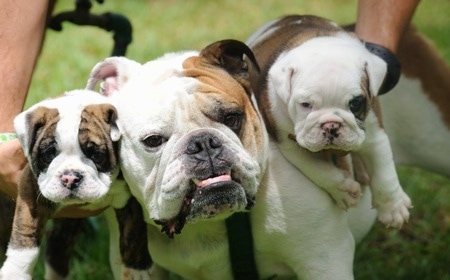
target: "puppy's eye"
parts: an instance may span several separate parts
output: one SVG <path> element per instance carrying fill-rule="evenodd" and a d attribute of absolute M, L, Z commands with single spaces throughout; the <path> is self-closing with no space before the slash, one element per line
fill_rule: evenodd
<path fill-rule="evenodd" d="M 44 163 L 46 164 L 50 164 L 52 160 L 56 157 L 57 153 L 57 150 L 55 146 L 53 145 L 51 145 L 42 150 L 39 156 L 40 160 Z"/>
<path fill-rule="evenodd" d="M 240 130 L 242 123 L 242 115 L 237 113 L 231 113 L 233 114 L 229 114 L 224 117 L 223 124 L 224 124 L 234 131 L 236 131 L 235 132 Z"/>
<path fill-rule="evenodd" d="M 98 165 L 102 165 L 105 161 L 107 157 L 105 152 L 98 150 L 94 150 L 96 151 L 92 151 L 89 157 L 92 161 Z"/>
<path fill-rule="evenodd" d="M 349 101 L 349 110 L 354 114 L 358 114 L 362 112 L 365 108 L 365 102 L 366 100 L 364 96 L 358 96 Z"/>
<path fill-rule="evenodd" d="M 304 108 L 307 108 L 308 109 L 312 108 L 312 104 L 308 102 L 303 102 L 299 104 Z"/>
<path fill-rule="evenodd" d="M 143 144 L 147 146 L 148 147 L 154 148 L 159 146 L 163 144 L 163 143 L 167 141 L 168 140 L 160 135 L 151 135 L 142 140 Z"/>

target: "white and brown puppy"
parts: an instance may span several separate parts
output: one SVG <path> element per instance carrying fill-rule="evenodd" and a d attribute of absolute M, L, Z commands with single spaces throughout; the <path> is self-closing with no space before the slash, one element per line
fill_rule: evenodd
<path fill-rule="evenodd" d="M 370 209 L 370 192 L 362 198 L 360 209 L 345 212 L 337 207 L 328 194 L 314 184 L 281 156 L 276 146 L 269 142 L 263 121 L 252 101 L 248 70 L 242 56 L 254 57 L 249 48 L 242 42 L 231 40 L 215 42 L 200 51 L 172 53 L 142 65 L 125 58 L 109 58 L 94 67 L 87 87 L 92 89 L 99 80 L 103 80 L 101 87 L 104 94 L 111 95 L 120 116 L 120 122 L 123 134 L 120 147 L 121 169 L 132 192 L 144 207 L 149 234 L 149 248 L 154 262 L 161 271 L 169 271 L 186 279 L 264 279 L 270 278 L 327 279 L 351 279 L 355 241 L 361 239 L 375 220 L 375 211 Z M 244 225 L 235 223 L 239 218 L 244 218 Z M 166 280 L 167 275 L 157 275 Z M 242 217 L 238 212 L 246 213 Z M 255 270 L 250 270 L 253 263 Z"/>
<path fill-rule="evenodd" d="M 315 183 L 325 189 L 342 208 L 353 206 L 358 202 L 359 192 L 359 184 L 353 180 L 350 173 L 337 168 L 328 161 L 322 159 L 324 151 L 341 154 L 351 152 L 360 156 L 368 172 L 373 195 L 373 205 L 378 211 L 378 219 L 387 226 L 399 228 L 408 221 L 411 202 L 399 183 L 388 137 L 382 126 L 377 97 L 386 75 L 387 65 L 382 59 L 372 54 L 356 36 L 328 20 L 313 16 L 293 16 L 281 17 L 263 26 L 250 36 L 248 42 L 261 66 L 261 73 L 252 70 L 252 83 L 257 101 L 271 136 L 275 139 L 286 158 L 309 177 Z"/>
<path fill-rule="evenodd" d="M 130 193 L 123 180 L 115 180 L 119 172 L 118 157 L 118 142 L 121 136 L 117 123 L 117 112 L 107 98 L 95 92 L 84 90 L 73 90 L 57 98 L 41 101 L 17 116 L 14 122 L 16 131 L 29 163 L 23 172 L 19 186 L 11 236 L 7 251 L 7 258 L 0 271 L 0 279 L 31 279 L 35 263 L 38 257 L 39 249 L 45 225 L 55 212 L 64 207 L 71 205 L 78 205 L 86 210 L 103 209 L 112 206 L 118 209 L 118 215 L 128 209 Z M 119 217 L 119 223 L 123 228 L 128 222 L 135 226 L 134 221 L 122 221 Z M 126 243 L 128 237 L 126 233 L 121 236 Z M 51 271 L 47 271 L 49 277 L 56 277 Z M 142 235 L 146 237 L 145 228 Z M 128 262 L 125 256 L 124 263 Z M 59 248 L 63 251 L 67 248 Z"/>

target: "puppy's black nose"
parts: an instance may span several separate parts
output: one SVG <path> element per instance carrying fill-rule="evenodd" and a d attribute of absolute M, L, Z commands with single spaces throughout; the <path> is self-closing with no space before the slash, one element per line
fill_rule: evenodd
<path fill-rule="evenodd" d="M 195 155 L 196 158 L 201 157 L 214 157 L 221 153 L 222 148 L 222 144 L 220 140 L 216 137 L 212 135 L 206 134 L 201 134 L 203 135 L 198 135 L 191 138 L 188 144 L 186 149 L 186 153 L 190 155 Z"/>
<path fill-rule="evenodd" d="M 73 189 L 78 188 L 83 178 L 83 175 L 80 173 L 76 171 L 66 171 L 62 174 L 61 178 L 62 186 L 68 189 Z"/>

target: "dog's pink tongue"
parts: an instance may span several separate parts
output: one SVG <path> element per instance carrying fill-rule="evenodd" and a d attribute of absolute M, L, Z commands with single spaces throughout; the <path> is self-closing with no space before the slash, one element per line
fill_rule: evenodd
<path fill-rule="evenodd" d="M 209 178 L 198 182 L 197 187 L 201 188 L 217 182 L 230 181 L 231 181 L 231 176 L 229 175 L 223 175 L 212 178 Z"/>

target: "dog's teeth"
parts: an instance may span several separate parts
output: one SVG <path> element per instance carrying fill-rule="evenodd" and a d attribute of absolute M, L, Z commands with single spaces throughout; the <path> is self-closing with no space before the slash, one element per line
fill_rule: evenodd
<path fill-rule="evenodd" d="M 199 180 L 195 178 L 192 179 L 192 180 L 197 187 L 200 183 L 200 180 Z"/>

